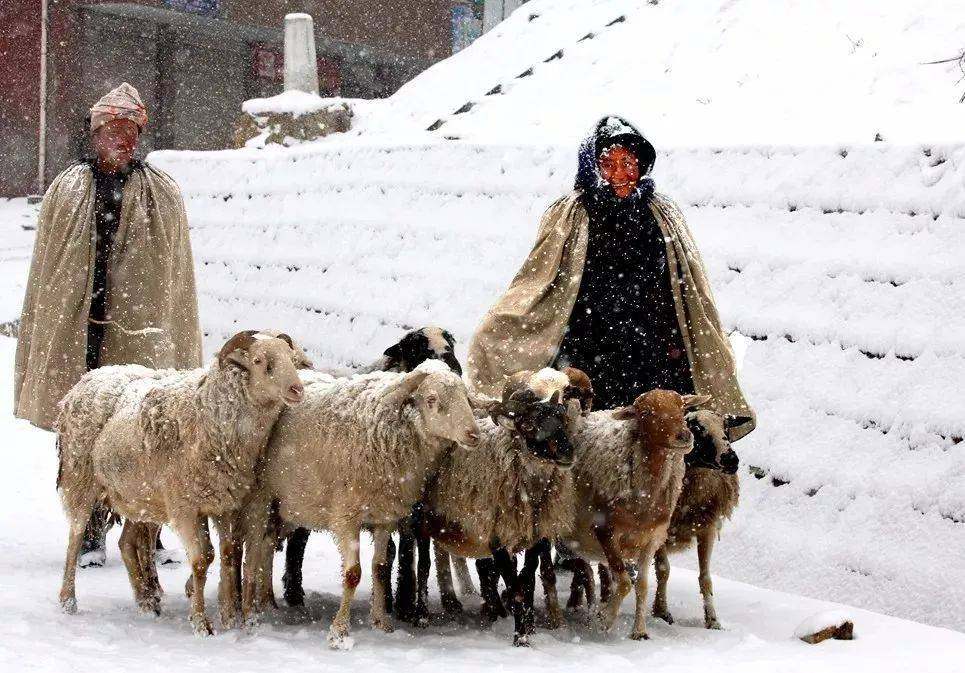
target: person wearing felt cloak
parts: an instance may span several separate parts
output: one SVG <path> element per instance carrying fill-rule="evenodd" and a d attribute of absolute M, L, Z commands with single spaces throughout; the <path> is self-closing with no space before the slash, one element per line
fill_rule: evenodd
<path fill-rule="evenodd" d="M 652 145 L 632 124 L 617 116 L 606 116 L 598 122 L 592 134 L 581 144 L 575 189 L 552 204 L 543 215 L 535 245 L 505 294 L 487 311 L 470 344 L 467 369 L 470 385 L 479 392 L 498 397 L 507 377 L 516 372 L 551 366 L 572 366 L 587 372 L 594 385 L 594 409 L 615 408 L 630 404 L 640 394 L 656 387 L 712 397 L 705 406 L 724 416 L 731 442 L 753 431 L 757 418 L 740 391 L 733 352 L 719 319 L 703 263 L 680 210 L 668 197 L 656 192 L 651 173 L 657 155 Z"/>
<path fill-rule="evenodd" d="M 73 164 L 56 177 L 43 197 L 20 324 L 15 363 L 15 414 L 46 430 L 54 430 L 60 400 L 85 372 L 105 365 L 138 364 L 153 368 L 193 368 L 201 366 L 201 341 L 192 255 L 184 206 L 179 188 L 169 175 L 133 157 L 142 131 L 149 120 L 137 90 L 125 82 L 101 98 L 90 111 L 88 128 L 95 155 Z M 110 524 L 110 513 L 99 507 L 89 524 L 81 565 L 103 563 L 104 536 Z"/>

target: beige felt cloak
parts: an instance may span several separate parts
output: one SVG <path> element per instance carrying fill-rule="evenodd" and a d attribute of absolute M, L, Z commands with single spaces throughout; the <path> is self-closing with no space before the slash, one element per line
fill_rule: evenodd
<path fill-rule="evenodd" d="M 192 254 L 184 205 L 177 185 L 168 175 L 144 163 L 132 171 L 123 191 L 120 220 L 108 262 L 106 323 L 100 355 L 100 364 L 139 364 L 154 368 L 193 368 L 201 365 L 201 334 L 199 326 Z M 92 169 L 87 164 L 76 164 L 56 177 L 43 199 L 21 320 L 15 362 L 15 414 L 45 429 L 53 428 L 59 401 L 86 371 L 86 347 L 95 258 L 95 190 Z"/>
<path fill-rule="evenodd" d="M 543 216 L 535 245 L 506 292 L 486 314 L 471 341 L 468 359 L 469 384 L 477 391 L 492 396 L 499 396 L 507 376 L 522 370 L 534 370 L 550 365 L 555 358 L 578 294 L 587 250 L 589 216 L 579 200 L 580 192 L 575 191 L 551 205 Z M 651 207 L 665 238 L 677 316 L 689 361 L 696 392 L 713 396 L 709 407 L 720 413 L 738 417 L 730 431 L 731 439 L 735 440 L 754 430 L 756 418 L 746 401 L 738 383 L 734 356 L 728 338 L 721 325 L 701 258 L 679 209 L 669 198 L 657 194 L 651 202 Z"/>

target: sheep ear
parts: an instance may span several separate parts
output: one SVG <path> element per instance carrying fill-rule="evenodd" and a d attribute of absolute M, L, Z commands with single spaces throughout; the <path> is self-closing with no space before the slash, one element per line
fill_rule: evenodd
<path fill-rule="evenodd" d="M 442 330 L 442 335 L 451 348 L 455 348 L 455 339 L 453 335 L 447 330 Z"/>
<path fill-rule="evenodd" d="M 258 334 L 257 330 L 246 330 L 236 334 L 227 341 L 219 352 L 218 357 L 219 365 L 223 368 L 233 365 L 248 370 L 248 365 L 244 355 L 255 340 L 255 335 Z"/>
<path fill-rule="evenodd" d="M 429 376 L 428 372 L 420 371 L 416 371 L 405 375 L 395 388 L 388 393 L 384 401 L 385 404 L 401 408 L 405 403 L 409 401 L 412 395 L 425 379 Z"/>
<path fill-rule="evenodd" d="M 612 412 L 612 417 L 617 420 L 631 420 L 637 417 L 635 408 L 632 406 L 628 406 L 617 409 Z"/>
<path fill-rule="evenodd" d="M 550 404 L 560 404 L 562 393 L 560 390 L 557 390 L 552 393 L 550 400 Z"/>
<path fill-rule="evenodd" d="M 694 408 L 707 403 L 712 399 L 712 395 L 686 395 L 682 396 L 684 409 Z"/>

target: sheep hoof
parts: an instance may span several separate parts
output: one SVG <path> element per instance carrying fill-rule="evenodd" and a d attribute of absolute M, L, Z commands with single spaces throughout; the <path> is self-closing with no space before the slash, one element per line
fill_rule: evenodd
<path fill-rule="evenodd" d="M 371 623 L 372 628 L 379 630 L 385 633 L 390 633 L 394 632 L 394 627 L 390 621 L 387 618 L 384 617 L 380 618 L 372 618 Z"/>
<path fill-rule="evenodd" d="M 161 616 L 160 597 L 156 595 L 152 595 L 150 596 L 141 598 L 137 600 L 137 606 L 139 611 L 143 614 L 152 614 L 155 616 Z"/>
<path fill-rule="evenodd" d="M 222 628 L 226 630 L 233 629 L 240 626 L 241 622 L 239 614 L 235 611 L 226 610 L 220 612 L 220 619 Z"/>
<path fill-rule="evenodd" d="M 304 606 L 304 601 L 305 593 L 303 589 L 300 585 L 293 585 L 285 584 L 284 599 L 287 605 L 291 607 L 300 607 Z"/>
<path fill-rule="evenodd" d="M 192 615 L 191 621 L 195 635 L 199 637 L 205 637 L 213 635 L 213 629 L 210 622 L 206 616 L 202 615 Z"/>
<path fill-rule="evenodd" d="M 333 624 L 330 628 L 327 638 L 330 649 L 343 650 L 348 650 L 354 648 L 354 640 L 348 635 L 348 625 L 339 625 Z"/>
<path fill-rule="evenodd" d="M 102 549 L 94 549 L 94 550 L 83 553 L 78 560 L 78 566 L 82 568 L 96 568 L 103 567 L 106 563 L 106 552 Z"/>
<path fill-rule="evenodd" d="M 671 613 L 667 610 L 654 610 L 653 615 L 671 625 L 674 624 L 674 619 Z"/>
<path fill-rule="evenodd" d="M 631 639 L 636 641 L 645 640 L 651 639 L 647 632 L 635 632 L 630 635 Z"/>
<path fill-rule="evenodd" d="M 444 595 L 442 598 L 442 606 L 445 613 L 451 616 L 461 615 L 463 612 L 463 604 L 453 595 Z"/>
<path fill-rule="evenodd" d="M 705 620 L 705 625 L 707 629 L 714 630 L 722 630 L 721 624 L 715 619 Z"/>
<path fill-rule="evenodd" d="M 70 597 L 68 598 L 61 598 L 60 603 L 62 609 L 65 614 L 73 615 L 77 613 L 77 601 L 75 597 Z"/>
<path fill-rule="evenodd" d="M 530 646 L 528 634 L 514 634 L 514 638 L 513 645 L 516 647 L 528 647 Z"/>

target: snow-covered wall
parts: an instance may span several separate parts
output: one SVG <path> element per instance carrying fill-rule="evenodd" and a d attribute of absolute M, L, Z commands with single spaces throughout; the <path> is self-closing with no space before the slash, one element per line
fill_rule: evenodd
<path fill-rule="evenodd" d="M 726 325 L 753 338 L 743 372 L 744 385 L 761 418 L 759 429 L 736 447 L 758 478 L 743 470 L 743 503 L 718 548 L 718 572 L 738 579 L 965 630 L 965 386 L 965 146 L 899 146 L 875 144 L 818 148 L 764 147 L 668 151 L 660 154 L 654 175 L 660 188 L 680 202 L 702 249 Z M 406 328 L 435 322 L 450 328 L 464 345 L 489 303 L 503 290 L 531 245 L 541 209 L 570 186 L 575 165 L 575 147 L 440 143 L 396 145 L 329 142 L 295 149 L 212 153 L 155 153 L 150 159 L 176 177 L 187 200 L 199 273 L 201 312 L 209 353 L 238 328 L 282 328 L 310 349 L 320 365 L 349 366 L 372 360 Z"/>

